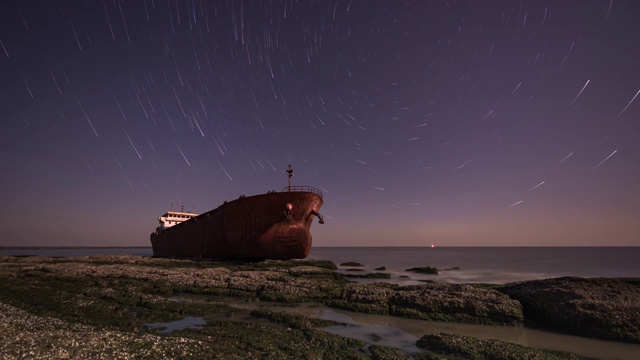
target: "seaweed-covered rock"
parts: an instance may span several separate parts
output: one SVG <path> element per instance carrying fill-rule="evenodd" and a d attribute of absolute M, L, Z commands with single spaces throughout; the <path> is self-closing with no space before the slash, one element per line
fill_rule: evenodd
<path fill-rule="evenodd" d="M 625 281 L 626 282 L 635 286 L 640 286 L 640 278 L 622 278 L 621 280 Z"/>
<path fill-rule="evenodd" d="M 500 324 L 518 325 L 522 324 L 523 318 L 522 308 L 520 303 L 497 291 L 463 284 L 426 283 L 428 284 L 399 287 L 393 296 L 389 299 L 390 309 L 390 314 L 419 319 L 439 321 L 451 321 L 467 323 Z"/>
<path fill-rule="evenodd" d="M 532 325 L 561 331 L 572 334 L 601 339 L 636 343 L 640 343 L 640 288 L 622 280 L 603 278 L 585 278 L 564 277 L 559 278 L 531 281 L 507 285 L 500 290 L 523 304 L 525 320 Z"/>
<path fill-rule="evenodd" d="M 1 331 L 0 352 L 0 359 L 106 359 L 131 359 L 135 358 L 156 359 L 179 358 L 183 359 L 210 358 L 212 352 L 208 348 L 207 342 L 200 339 L 170 336 L 160 336 L 153 334 L 107 329 L 102 329 L 80 323 L 66 321 L 50 316 L 38 316 L 13 306 L 0 302 L 0 327 Z"/>
<path fill-rule="evenodd" d="M 310 329 L 338 325 L 342 324 L 333 321 L 311 318 L 305 316 L 281 312 L 266 310 L 253 310 L 250 315 L 257 318 L 262 318 L 267 319 L 276 323 L 282 324 L 294 329 Z"/>
<path fill-rule="evenodd" d="M 369 354 L 371 354 L 371 358 L 375 360 L 405 360 L 409 358 L 407 354 L 403 351 L 398 349 L 384 346 L 376 345 L 372 345 L 368 347 Z"/>
<path fill-rule="evenodd" d="M 492 360 L 515 360 L 526 359 L 549 360 L 579 359 L 578 356 L 569 353 L 540 350 L 496 340 L 482 340 L 471 337 L 441 333 L 441 334 L 426 335 L 419 339 L 417 343 L 418 347 L 432 351 L 442 355 L 458 357 L 466 359 L 479 360 L 491 359 Z"/>
<path fill-rule="evenodd" d="M 326 268 L 311 266 L 296 266 L 298 267 L 293 267 L 286 270 L 286 272 L 290 275 L 298 277 L 314 277 L 331 278 L 335 278 L 335 272 Z"/>
<path fill-rule="evenodd" d="M 373 270 L 380 271 L 385 271 L 386 269 L 386 267 L 385 266 L 381 266 L 381 267 L 376 268 Z"/>
<path fill-rule="evenodd" d="M 351 283 L 345 285 L 343 294 L 340 298 L 327 300 L 325 303 L 330 306 L 336 307 L 352 311 L 376 314 L 389 314 L 389 299 L 395 292 L 396 285 L 378 283 L 374 284 L 365 284 Z"/>
<path fill-rule="evenodd" d="M 438 275 L 438 271 L 437 269 L 432 267 L 427 266 L 425 267 L 415 267 L 404 270 L 408 272 L 413 272 L 423 274 L 427 274 Z"/>
<path fill-rule="evenodd" d="M 150 258 L 126 256 L 102 256 L 96 257 L 60 259 L 46 258 L 23 259 L 7 258 L 0 262 L 0 270 L 5 268 L 7 277 L 23 276 L 33 279 L 72 280 L 71 285 L 77 280 L 108 283 L 113 279 L 123 282 L 143 282 L 149 286 L 143 293 L 167 296 L 179 294 L 203 294 L 238 297 L 290 303 L 296 303 L 313 301 L 348 310 L 377 314 L 389 314 L 411 318 L 472 323 L 505 324 L 520 324 L 522 317 L 519 303 L 510 299 L 505 295 L 491 290 L 464 285 L 431 283 L 420 286 L 404 287 L 386 283 L 364 284 L 347 283 L 345 276 L 329 269 L 332 263 L 317 268 L 318 262 L 292 261 L 235 262 Z M 139 301 L 151 307 L 166 306 L 148 302 L 142 295 L 131 296 L 118 293 L 98 295 L 123 304 L 122 296 L 128 296 L 135 302 Z M 361 274 L 371 279 L 388 278 L 388 273 Z"/>
<path fill-rule="evenodd" d="M 294 296 L 299 300 L 305 296 L 341 296 L 344 280 L 341 276 L 327 278 L 314 276 L 307 278 L 299 274 L 315 271 L 308 269 L 298 269 L 299 276 L 293 276 L 282 270 L 249 271 L 255 264 L 224 264 L 230 268 L 217 268 L 220 264 L 211 262 L 179 261 L 168 259 L 132 259 L 124 256 L 119 264 L 116 258 L 100 259 L 54 259 L 50 258 L 20 259 L 0 257 L 0 358 L 33 358 L 44 359 L 77 358 L 212 359 L 304 358 L 317 359 L 369 358 L 362 349 L 366 343 L 314 329 L 328 324 L 322 320 L 308 319 L 303 317 L 261 313 L 272 321 L 254 323 L 243 321 L 242 311 L 228 305 L 237 302 L 226 297 L 244 294 L 279 297 Z M 208 324 L 202 328 L 181 330 L 168 337 L 145 331 L 144 323 L 175 321 L 193 314 L 204 317 Z M 190 293 L 218 292 L 225 296 L 193 297 Z M 285 264 L 274 264 L 279 269 L 291 268 Z M 209 283 L 207 275 L 216 278 Z M 341 289 L 335 293 L 332 286 Z"/>
<path fill-rule="evenodd" d="M 387 314 L 416 319 L 469 323 L 521 325 L 523 321 L 522 308 L 520 303 L 497 291 L 490 289 L 485 289 L 469 285 L 434 283 L 401 287 L 387 283 L 361 284 L 352 283 L 345 285 L 343 295 L 338 298 L 328 298 L 323 302 L 327 305 L 353 311 L 377 314 Z"/>

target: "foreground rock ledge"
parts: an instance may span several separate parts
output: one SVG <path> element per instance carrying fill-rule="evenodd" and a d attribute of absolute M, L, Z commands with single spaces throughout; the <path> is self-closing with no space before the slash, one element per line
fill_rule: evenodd
<path fill-rule="evenodd" d="M 20 358 L 35 359 L 56 359 L 79 358 L 89 359 L 166 358 L 191 358 L 204 355 L 203 351 L 206 347 L 201 341 L 189 339 L 170 337 L 165 337 L 149 334 L 138 335 L 134 333 L 111 330 L 97 330 L 89 326 L 76 323 L 69 323 L 55 318 L 35 316 L 18 308 L 0 303 L 0 359 L 16 359 Z"/>
<path fill-rule="evenodd" d="M 320 322 L 303 317 L 296 319 L 286 315 L 244 311 L 228 304 L 261 300 L 279 303 L 318 303 L 355 311 L 408 317 L 420 319 L 473 323 L 521 325 L 524 321 L 521 303 L 509 297 L 528 283 L 505 286 L 502 292 L 472 285 L 430 283 L 412 286 L 400 286 L 382 283 L 370 284 L 351 283 L 335 271 L 336 265 L 327 261 L 291 261 L 235 262 L 179 260 L 131 256 L 95 256 L 79 258 L 0 257 L 0 313 L 0 354 L 11 354 L 28 358 L 46 358 L 37 354 L 48 354 L 53 358 L 89 358 L 98 353 L 103 358 L 162 358 L 166 355 L 185 358 L 257 358 L 268 356 L 296 358 L 405 358 L 400 350 L 376 346 L 365 347 L 362 342 L 325 333 L 317 329 Z M 196 330 L 180 330 L 179 335 L 161 336 L 143 326 L 149 322 L 166 322 L 181 319 L 187 316 L 198 316 L 206 318 L 207 326 Z M 91 352 L 82 345 L 98 342 L 102 337 L 107 344 Z M 601 284 L 587 291 L 603 291 Z M 628 317 L 637 313 L 625 314 L 626 308 L 618 315 Z M 638 303 L 634 294 L 628 301 Z M 474 342 L 466 339 L 459 346 Z M 569 278 L 567 282 L 580 282 Z M 616 327 L 617 323 L 604 323 Z M 619 286 L 634 285 L 615 283 Z"/>
<path fill-rule="evenodd" d="M 83 279 L 117 278 L 149 282 L 160 290 L 182 293 L 248 297 L 268 301 L 292 303 L 317 302 L 330 306 L 358 312 L 393 315 L 417 319 L 468 323 L 520 325 L 524 322 L 520 303 L 497 291 L 468 285 L 430 283 L 412 286 L 400 286 L 382 283 L 372 284 L 350 283 L 341 275 L 331 270 L 336 267 L 332 262 L 300 261 L 268 261 L 252 263 L 180 260 L 129 256 L 94 256 L 79 258 L 4 258 L 0 263 L 0 270 L 3 274 L 26 278 L 33 277 Z"/>
<path fill-rule="evenodd" d="M 607 340 L 635 343 L 640 343 L 640 287 L 619 279 L 563 277 L 559 278 L 531 281 L 508 285 L 500 290 L 521 302 L 523 306 L 527 323 L 533 326 L 551 329 L 571 334 Z"/>

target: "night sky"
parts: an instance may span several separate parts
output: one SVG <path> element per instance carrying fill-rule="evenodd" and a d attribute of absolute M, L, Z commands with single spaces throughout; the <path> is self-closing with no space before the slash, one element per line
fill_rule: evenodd
<path fill-rule="evenodd" d="M 2 204 L 0 246 L 147 246 L 158 216 L 171 208 L 203 213 L 239 196 L 259 194 L 287 186 L 287 165 L 294 167 L 293 185 L 311 185 L 323 190 L 325 225 L 312 224 L 314 246 L 459 246 L 640 245 L 640 3 L 634 0 L 460 1 L 366 1 L 362 0 L 186 1 L 19 1 L 0 1 L 0 192 Z"/>

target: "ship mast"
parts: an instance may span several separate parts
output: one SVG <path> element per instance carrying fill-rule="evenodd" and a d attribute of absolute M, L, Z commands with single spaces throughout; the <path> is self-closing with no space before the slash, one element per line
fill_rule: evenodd
<path fill-rule="evenodd" d="M 288 174 L 288 190 L 290 193 L 291 189 L 291 178 L 294 174 L 293 169 L 292 170 L 291 165 L 289 165 L 287 171 L 286 171 Z"/>

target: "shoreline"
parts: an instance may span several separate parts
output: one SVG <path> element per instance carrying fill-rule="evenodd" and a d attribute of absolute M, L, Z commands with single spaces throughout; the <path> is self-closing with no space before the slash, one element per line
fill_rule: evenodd
<path fill-rule="evenodd" d="M 335 320 L 280 311 L 315 302 L 335 313 L 354 311 L 358 314 L 410 320 L 422 324 L 443 321 L 447 324 L 486 324 L 528 329 L 532 326 L 550 327 L 543 315 L 527 316 L 536 300 L 535 296 L 523 297 L 522 293 L 540 294 L 562 285 L 565 290 L 575 285 L 576 291 L 599 292 L 598 296 L 612 296 L 593 289 L 610 289 L 614 286 L 624 290 L 626 306 L 617 316 L 632 317 L 640 298 L 638 283 L 612 279 L 596 280 L 573 278 L 527 281 L 509 285 L 489 286 L 462 284 L 427 283 L 421 285 L 365 284 L 355 283 L 336 271 L 337 266 L 329 261 L 310 260 L 247 262 L 198 261 L 155 258 L 131 255 L 104 255 L 73 258 L 27 257 L 0 256 L 0 305 L 4 306 L 7 314 L 19 314 L 45 322 L 62 322 L 61 327 L 86 326 L 92 329 L 85 332 L 98 334 L 115 330 L 126 343 L 121 346 L 135 354 L 139 342 L 169 343 L 178 339 L 197 344 L 198 353 L 179 355 L 196 358 L 203 354 L 221 354 L 233 358 L 261 352 L 265 344 L 278 344 L 279 348 L 269 350 L 286 357 L 317 355 L 328 357 L 355 353 L 370 359 L 376 352 L 393 353 L 396 358 L 430 356 L 452 340 L 445 335 L 422 337 L 415 344 L 420 352 L 380 344 L 389 344 L 382 335 L 378 341 L 364 342 L 324 331 L 331 320 L 340 329 L 349 329 Z M 21 341 L 29 332 L 29 324 L 16 325 L 19 320 L 5 314 L 0 323 L 6 341 L 22 355 L 34 350 Z M 146 327 L 147 323 L 176 321 L 189 316 L 201 316 L 207 323 L 200 328 L 180 330 L 166 336 Z M 639 321 L 631 318 L 631 322 L 601 323 L 607 331 L 620 334 L 622 329 L 628 332 L 618 340 L 635 344 L 622 344 L 620 348 L 640 349 L 640 336 L 629 329 Z M 232 304 L 241 302 L 264 307 L 248 313 L 233 308 Z M 313 338 L 309 349 L 293 348 L 290 341 Z M 581 314 L 583 321 L 604 321 L 594 312 Z M 554 331 L 566 331 L 565 319 L 557 317 Z M 213 335 L 222 340 L 217 345 L 204 341 Z M 523 346 L 509 351 L 542 351 Z M 243 342 L 229 334 L 243 333 Z M 72 346 L 82 358 L 82 346 Z M 283 331 L 288 332 L 286 337 L 272 338 Z M 463 342 L 487 341 L 470 337 Z M 36 348 L 40 355 L 46 356 L 45 348 Z M 194 296 L 203 297 L 200 302 L 188 300 Z M 489 349 L 496 344 L 479 343 Z M 172 354 L 166 349 L 156 356 Z M 515 346 L 506 340 L 501 346 Z M 325 345 L 315 347 L 313 340 Z"/>
<path fill-rule="evenodd" d="M 377 272 L 375 268 L 386 267 L 385 272 L 390 275 L 390 281 L 400 285 L 418 284 L 423 280 L 463 284 L 478 283 L 505 284 L 519 281 L 551 278 L 563 276 L 621 278 L 640 277 L 640 270 L 637 266 L 637 259 L 640 255 L 640 248 L 590 247 L 576 247 L 572 248 L 560 247 L 440 247 L 436 248 L 404 247 L 313 247 L 306 260 L 328 260 L 338 264 L 351 261 L 356 261 L 366 264 L 361 270 L 370 273 Z M 113 247 L 105 248 L 95 247 L 71 248 L 7 250 L 0 249 L 0 256 L 48 256 L 60 258 L 105 255 L 122 255 L 153 256 L 151 247 L 129 248 Z M 408 273 L 407 268 L 426 265 L 443 270 L 436 279 L 428 274 Z M 374 282 L 379 280 L 373 279 L 352 279 L 361 282 Z"/>

